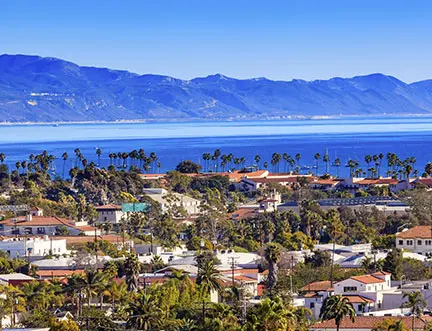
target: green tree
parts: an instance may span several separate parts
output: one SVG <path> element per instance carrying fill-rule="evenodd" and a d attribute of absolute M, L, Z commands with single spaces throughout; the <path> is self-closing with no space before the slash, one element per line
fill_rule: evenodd
<path fill-rule="evenodd" d="M 181 173 L 200 173 L 202 166 L 196 163 L 189 160 L 186 160 L 181 162 L 176 166 L 175 170 Z"/>
<path fill-rule="evenodd" d="M 270 292 L 272 295 L 272 291 L 277 282 L 278 267 L 278 263 L 280 259 L 281 255 L 281 247 L 279 244 L 275 243 L 270 243 L 266 246 L 265 251 L 265 258 L 268 263 L 269 267 L 268 268 L 269 272 L 267 281 L 267 285 Z"/>
<path fill-rule="evenodd" d="M 419 291 L 415 291 L 415 292 L 408 293 L 404 293 L 402 298 L 407 300 L 404 302 L 403 307 L 410 308 L 410 309 L 412 316 L 412 331 L 414 331 L 415 322 L 415 318 L 421 316 L 423 313 L 423 309 L 427 306 L 427 302 Z"/>
<path fill-rule="evenodd" d="M 138 259 L 138 256 L 134 254 L 130 254 L 127 258 L 124 266 L 126 279 L 126 283 L 129 291 L 134 292 L 138 291 L 138 280 L 139 274 L 141 267 L 141 265 Z"/>
<path fill-rule="evenodd" d="M 393 248 L 387 255 L 385 259 L 384 258 L 384 263 L 383 267 L 384 271 L 389 272 L 392 274 L 392 278 L 395 280 L 400 280 L 402 276 L 403 264 L 403 258 L 402 251 L 399 249 Z"/>
<path fill-rule="evenodd" d="M 354 309 L 352 305 L 347 298 L 340 295 L 335 295 L 326 298 L 321 309 L 320 316 L 321 320 L 329 320 L 334 319 L 335 321 L 337 331 L 339 331 L 340 325 L 343 318 L 348 317 L 354 322 L 356 314 Z"/>
<path fill-rule="evenodd" d="M 287 309 L 281 298 L 272 299 L 268 298 L 264 299 L 260 303 L 249 309 L 245 326 L 245 331 L 293 331 L 298 330 L 296 327 L 296 317 L 292 310 Z"/>

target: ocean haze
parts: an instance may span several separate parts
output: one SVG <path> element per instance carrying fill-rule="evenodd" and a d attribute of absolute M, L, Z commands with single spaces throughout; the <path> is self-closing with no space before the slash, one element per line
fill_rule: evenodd
<path fill-rule="evenodd" d="M 263 78 L 237 79 L 218 74 L 187 80 L 176 79 L 172 77 L 148 74 L 140 75 L 126 71 L 81 66 L 61 59 L 22 55 L 0 55 L 0 114 L 3 122 L 117 121 L 122 120 L 185 121 L 198 120 L 253 119 L 329 116 L 409 114 L 432 114 L 432 81 L 429 80 L 408 84 L 394 77 L 377 73 L 369 75 L 350 78 L 334 78 L 327 80 L 306 81 L 302 80 L 282 81 L 274 81 Z"/>

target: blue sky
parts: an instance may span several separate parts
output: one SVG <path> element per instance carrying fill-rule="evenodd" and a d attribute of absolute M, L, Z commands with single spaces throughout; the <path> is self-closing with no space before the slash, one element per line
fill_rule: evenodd
<path fill-rule="evenodd" d="M 390 74 L 408 82 L 432 78 L 432 1 L 342 0 L 301 0 L 295 1 L 189 0 L 139 0 L 135 1 L 121 0 L 54 1 L 50 0 L 4 0 L 0 12 L 0 53 L 20 54 L 33 54 L 63 58 L 79 64 L 124 69 L 139 73 L 164 74 L 186 79 L 216 73 L 239 78 L 264 77 L 281 80 L 300 79 L 324 79 L 336 76 L 346 77 L 376 72 Z"/>

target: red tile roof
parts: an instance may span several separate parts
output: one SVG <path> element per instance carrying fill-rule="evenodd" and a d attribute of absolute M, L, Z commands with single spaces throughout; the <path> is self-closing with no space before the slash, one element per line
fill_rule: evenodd
<path fill-rule="evenodd" d="M 345 330 L 366 329 L 372 329 L 379 324 L 386 320 L 397 321 L 402 320 L 405 327 L 411 330 L 412 317 L 407 316 L 399 317 L 377 316 L 357 316 L 354 323 L 349 318 L 345 318 L 341 321 L 340 328 L 341 331 Z M 313 330 L 316 329 L 336 329 L 336 325 L 334 320 L 329 320 L 313 324 L 309 328 Z M 423 316 L 423 317 L 415 319 L 415 329 L 423 330 L 427 323 L 431 321 L 432 317 L 428 316 Z"/>
<path fill-rule="evenodd" d="M 374 301 L 366 297 L 359 295 L 343 295 L 343 297 L 348 299 L 349 302 L 353 304 L 354 303 L 374 303 Z"/>
<path fill-rule="evenodd" d="M 301 288 L 300 291 L 314 292 L 323 291 L 333 291 L 333 289 L 331 286 L 331 281 L 325 280 L 327 281 L 319 281 L 310 283 L 307 285 Z"/>
<path fill-rule="evenodd" d="M 355 280 L 362 283 L 367 284 L 374 284 L 386 282 L 384 280 L 379 278 L 372 275 L 361 275 L 359 276 L 353 276 L 349 279 Z"/>
<path fill-rule="evenodd" d="M 355 182 L 355 184 L 366 185 L 395 185 L 399 183 L 399 180 L 391 178 L 387 178 L 371 179 L 366 178 Z"/>
<path fill-rule="evenodd" d="M 54 269 L 50 270 L 40 270 L 36 271 L 36 274 L 40 277 L 44 278 L 51 277 L 57 278 L 60 277 L 65 277 L 70 276 L 74 274 L 83 274 L 86 272 L 85 271 L 81 269 L 73 270 L 63 270 Z"/>
<path fill-rule="evenodd" d="M 256 213 L 256 209 L 252 208 L 240 208 L 231 214 L 232 219 L 235 220 L 240 220 L 248 217 L 251 216 Z"/>
<path fill-rule="evenodd" d="M 54 217 L 46 216 L 32 216 L 30 220 L 26 220 L 26 216 L 20 216 L 20 217 L 8 219 L 0 222 L 0 224 L 7 226 L 18 226 L 16 227 L 25 226 L 51 226 L 62 225 L 70 227 L 76 227 L 73 220 L 66 219 L 53 216 Z"/>
<path fill-rule="evenodd" d="M 416 226 L 412 228 L 397 234 L 396 233 L 396 237 L 402 239 L 418 239 L 416 238 L 423 239 L 431 239 L 432 237 L 432 230 L 431 226 L 425 225 L 421 225 L 423 226 Z"/>
<path fill-rule="evenodd" d="M 121 205 L 107 204 L 108 205 L 97 206 L 95 209 L 99 211 L 100 210 L 120 210 L 122 209 Z"/>

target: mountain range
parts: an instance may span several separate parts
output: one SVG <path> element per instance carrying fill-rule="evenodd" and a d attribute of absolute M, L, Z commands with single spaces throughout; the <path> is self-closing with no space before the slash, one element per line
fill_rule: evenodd
<path fill-rule="evenodd" d="M 5 122 L 108 121 L 131 120 L 202 120 L 275 118 L 362 115 L 432 114 L 432 79 L 408 84 L 394 77 L 378 73 L 350 78 L 334 78 L 327 80 L 306 81 L 302 80 L 282 81 L 273 81 L 265 78 L 245 79 L 235 79 L 218 74 L 189 80 L 183 80 L 165 76 L 148 74 L 140 75 L 126 71 L 82 66 L 56 58 L 22 55 L 5 55 L 0 55 L 0 121 Z"/>

